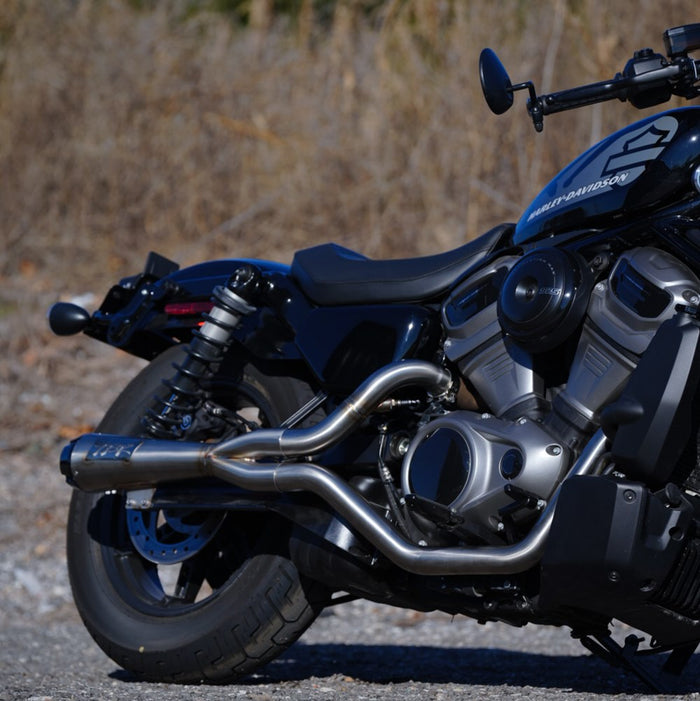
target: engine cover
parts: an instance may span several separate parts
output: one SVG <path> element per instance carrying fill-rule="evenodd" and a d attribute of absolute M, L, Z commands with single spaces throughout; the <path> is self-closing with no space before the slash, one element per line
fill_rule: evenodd
<path fill-rule="evenodd" d="M 510 422 L 492 416 L 463 411 L 457 411 L 433 420 L 419 430 L 410 445 L 404 460 L 402 472 L 402 487 L 405 493 L 411 493 L 453 509 L 467 521 L 497 532 L 503 528 L 500 510 L 514 503 L 505 488 L 508 484 L 544 500 L 548 499 L 568 467 L 569 453 L 536 423 L 527 419 Z M 513 519 L 524 518 L 528 513 L 520 512 Z"/>
<path fill-rule="evenodd" d="M 588 316 L 602 336 L 635 355 L 641 355 L 646 349 L 660 325 L 674 316 L 678 305 L 698 306 L 700 302 L 700 282 L 695 274 L 684 264 L 675 257 L 661 250 L 649 246 L 626 251 L 620 258 L 612 271 L 609 279 L 596 285 L 591 294 Z"/>
<path fill-rule="evenodd" d="M 697 640 L 700 615 L 698 578 L 700 541 L 695 534 L 693 508 L 689 502 L 679 496 L 670 503 L 667 495 L 661 492 L 653 494 L 639 482 L 617 480 L 602 476 L 580 476 L 567 479 L 562 487 L 541 565 L 541 588 L 539 604 L 543 611 L 563 610 L 572 607 L 611 616 L 650 634 L 662 645 L 676 645 Z"/>
<path fill-rule="evenodd" d="M 565 390 L 557 397 L 554 404 L 555 414 L 548 422 L 549 427 L 557 436 L 563 436 L 566 429 L 559 419 L 588 433 L 600 422 L 600 410 L 619 396 L 641 356 L 646 351 L 663 322 L 674 317 L 678 305 L 697 305 L 700 300 L 700 281 L 682 262 L 664 251 L 649 246 L 628 251 L 620 257 L 607 280 L 599 282 L 591 292 L 587 315 Z"/>
<path fill-rule="evenodd" d="M 537 353 L 552 349 L 567 339 L 583 319 L 588 302 L 592 279 L 584 261 L 580 257 L 559 248 L 544 248 L 527 254 L 512 267 L 504 281 L 498 301 L 498 319 L 504 331 L 523 348 Z"/>

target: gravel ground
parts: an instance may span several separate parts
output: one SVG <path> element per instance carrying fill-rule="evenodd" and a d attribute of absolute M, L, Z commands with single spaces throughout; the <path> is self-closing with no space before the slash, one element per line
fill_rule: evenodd
<path fill-rule="evenodd" d="M 0 563 L 0 701 L 15 699 L 205 699 L 210 700 L 242 698 L 263 701 L 270 699 L 406 699 L 491 698 L 580 699 L 615 697 L 640 699 L 653 697 L 649 690 L 634 677 L 592 658 L 565 630 L 531 627 L 519 629 L 497 624 L 482 626 L 468 619 L 436 613 L 424 614 L 358 601 L 328 609 L 289 652 L 247 682 L 226 686 L 188 687 L 140 682 L 119 668 L 98 649 L 81 624 L 72 604 L 63 553 L 63 535 L 69 492 L 54 466 L 56 455 L 3 454 L 3 471 L 7 478 L 0 494 L 0 537 L 4 554 Z M 700 689 L 700 655 L 690 665 L 677 691 L 688 697 L 700 697 L 693 689 Z M 34 470 L 41 474 L 44 488 L 37 497 Z M 32 493 L 37 499 L 35 506 L 27 508 Z"/>
<path fill-rule="evenodd" d="M 121 354 L 89 344 L 80 351 L 81 376 L 69 380 L 50 345 L 38 353 L 30 387 L 16 396 L 25 403 L 28 431 L 12 430 L 0 435 L 0 674 L 0 701 L 19 699 L 165 699 L 250 699 L 256 701 L 291 699 L 381 699 L 524 698 L 535 699 L 652 698 L 672 698 L 654 695 L 635 677 L 591 657 L 565 630 L 530 627 L 517 629 L 495 624 L 481 626 L 469 619 L 401 610 L 365 602 L 354 602 L 328 609 L 286 654 L 246 682 L 227 686 L 187 687 L 141 682 L 114 665 L 89 638 L 73 606 L 65 567 L 64 532 L 70 491 L 57 469 L 58 453 L 72 431 L 77 434 L 96 422 L 103 411 L 138 366 Z M 700 697 L 700 655 L 696 655 L 677 689 L 677 696 Z M 94 386 L 112 388 L 96 394 Z M 35 437 L 28 442 L 23 434 L 30 433 Z M 43 434 L 35 427 L 48 426 Z"/>

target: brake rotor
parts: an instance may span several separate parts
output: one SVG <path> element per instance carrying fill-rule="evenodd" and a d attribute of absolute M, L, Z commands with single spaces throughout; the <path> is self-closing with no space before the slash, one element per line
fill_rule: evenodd
<path fill-rule="evenodd" d="M 128 529 L 134 547 L 141 556 L 153 563 L 164 565 L 180 563 L 200 552 L 214 537 L 226 515 L 216 511 L 208 511 L 180 509 L 160 509 L 148 510 L 126 509 Z"/>

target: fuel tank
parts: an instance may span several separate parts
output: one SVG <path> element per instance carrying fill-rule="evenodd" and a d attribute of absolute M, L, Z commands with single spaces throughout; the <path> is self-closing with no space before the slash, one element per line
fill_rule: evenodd
<path fill-rule="evenodd" d="M 684 197 L 697 193 L 700 176 L 694 171 L 700 163 L 700 107 L 688 107 L 657 114 L 637 122 L 611 135 L 585 152 L 566 167 L 543 189 L 517 223 L 513 242 L 520 244 L 545 236 L 583 228 L 609 226 L 623 219 L 628 221 L 645 216 L 651 208 L 661 207 L 682 201 Z"/>

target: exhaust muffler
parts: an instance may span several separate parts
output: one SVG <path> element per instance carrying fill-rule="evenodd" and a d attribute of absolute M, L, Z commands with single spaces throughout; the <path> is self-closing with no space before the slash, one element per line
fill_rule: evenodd
<path fill-rule="evenodd" d="M 452 382 L 450 373 L 426 361 L 399 361 L 383 368 L 372 375 L 330 415 L 314 426 L 304 429 L 260 429 L 217 444 L 206 444 L 98 434 L 86 434 L 64 448 L 61 458 L 61 470 L 69 483 L 85 491 L 144 488 L 164 482 L 194 478 L 212 474 L 208 455 L 246 460 L 305 457 L 316 455 L 343 439 L 360 423 L 391 393 L 408 386 L 422 387 L 434 398 L 449 392 Z"/>
<path fill-rule="evenodd" d="M 68 483 L 84 491 L 107 491 L 113 489 L 134 489 L 152 486 L 165 482 L 196 478 L 207 474 L 207 454 L 211 446 L 207 444 L 136 438 L 105 434 L 85 434 L 65 447 L 61 453 L 60 468 Z"/>

